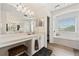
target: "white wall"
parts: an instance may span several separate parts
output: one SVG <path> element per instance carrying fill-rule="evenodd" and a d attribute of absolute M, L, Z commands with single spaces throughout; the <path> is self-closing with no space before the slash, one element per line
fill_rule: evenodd
<path fill-rule="evenodd" d="M 1 3 L 0 5 L 0 28 L 1 28 Z M 0 29 L 0 33 L 1 33 L 1 29 Z"/>

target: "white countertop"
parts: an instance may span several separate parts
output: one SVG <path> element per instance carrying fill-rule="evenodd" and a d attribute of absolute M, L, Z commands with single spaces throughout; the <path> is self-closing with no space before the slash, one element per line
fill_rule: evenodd
<path fill-rule="evenodd" d="M 29 39 L 38 35 L 36 34 L 27 35 L 26 33 L 18 33 L 16 34 L 10 34 L 4 35 L 0 35 L 0 48 L 4 47 L 15 44 L 21 42 L 25 42 L 23 41 L 31 40 Z"/>

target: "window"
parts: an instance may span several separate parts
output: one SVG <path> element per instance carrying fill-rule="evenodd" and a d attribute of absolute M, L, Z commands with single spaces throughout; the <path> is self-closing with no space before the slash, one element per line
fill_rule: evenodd
<path fill-rule="evenodd" d="M 75 32 L 75 18 L 73 17 L 70 17 L 66 18 L 57 20 L 57 25 L 58 31 L 64 31 Z"/>

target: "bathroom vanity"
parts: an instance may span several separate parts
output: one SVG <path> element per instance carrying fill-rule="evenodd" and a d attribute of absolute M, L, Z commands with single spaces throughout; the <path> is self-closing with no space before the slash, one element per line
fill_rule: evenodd
<path fill-rule="evenodd" d="M 16 46 L 17 44 L 17 46 L 21 44 L 25 44 L 23 45 L 28 46 L 28 51 L 26 52 L 30 55 L 34 55 L 33 54 L 38 51 L 43 47 L 44 47 L 44 39 L 41 38 L 43 37 L 38 34 L 33 34 L 29 35 L 25 33 L 18 33 L 18 34 L 4 35 L 0 35 L 0 52 L 1 50 L 0 55 L 7 55 L 8 55 L 8 49 L 9 49 Z M 38 43 L 38 48 L 36 50 L 35 47 L 36 49 L 35 44 L 35 40 L 39 41 L 38 42 L 37 45 Z M 4 50 L 5 50 L 5 51 L 4 52 Z M 2 51 L 2 54 L 1 53 Z M 3 53 L 4 53 L 5 54 L 3 54 Z M 7 54 L 6 54 L 6 53 L 7 53 Z"/>
<path fill-rule="evenodd" d="M 0 4 L 0 8 L 2 8 L 0 10 L 1 14 L 0 12 L 1 17 L 0 22 L 0 55 L 4 55 L 4 56 L 8 55 L 8 49 L 13 48 L 11 47 L 15 47 L 19 45 L 23 44 L 27 46 L 28 46 L 28 52 L 27 50 L 28 55 L 32 55 L 36 52 L 40 50 L 42 47 L 47 46 L 47 44 L 45 38 L 46 35 L 45 30 L 45 26 L 42 20 L 40 19 L 42 18 L 38 19 L 40 18 L 35 18 L 35 17 L 30 15 L 26 15 L 26 14 L 21 12 L 17 10 L 17 8 L 11 5 L 7 4 Z M 30 33 L 32 34 L 27 34 Z M 36 41 L 36 45 L 35 43 Z"/>

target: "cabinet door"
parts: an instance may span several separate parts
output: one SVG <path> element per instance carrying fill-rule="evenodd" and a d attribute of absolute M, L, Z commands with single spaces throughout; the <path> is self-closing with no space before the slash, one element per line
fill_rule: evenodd
<path fill-rule="evenodd" d="M 44 43 L 44 35 L 42 35 L 42 37 L 41 35 L 39 39 L 40 43 L 40 50 L 43 46 L 44 48 L 45 43 L 44 45 L 45 41 Z"/>
<path fill-rule="evenodd" d="M 32 55 L 38 51 L 39 51 L 40 48 L 39 37 L 36 37 L 32 39 Z M 36 45 L 35 45 L 35 41 L 38 41 L 36 42 Z M 38 46 L 36 46 L 37 44 Z M 35 48 L 35 46 L 37 47 Z"/>

